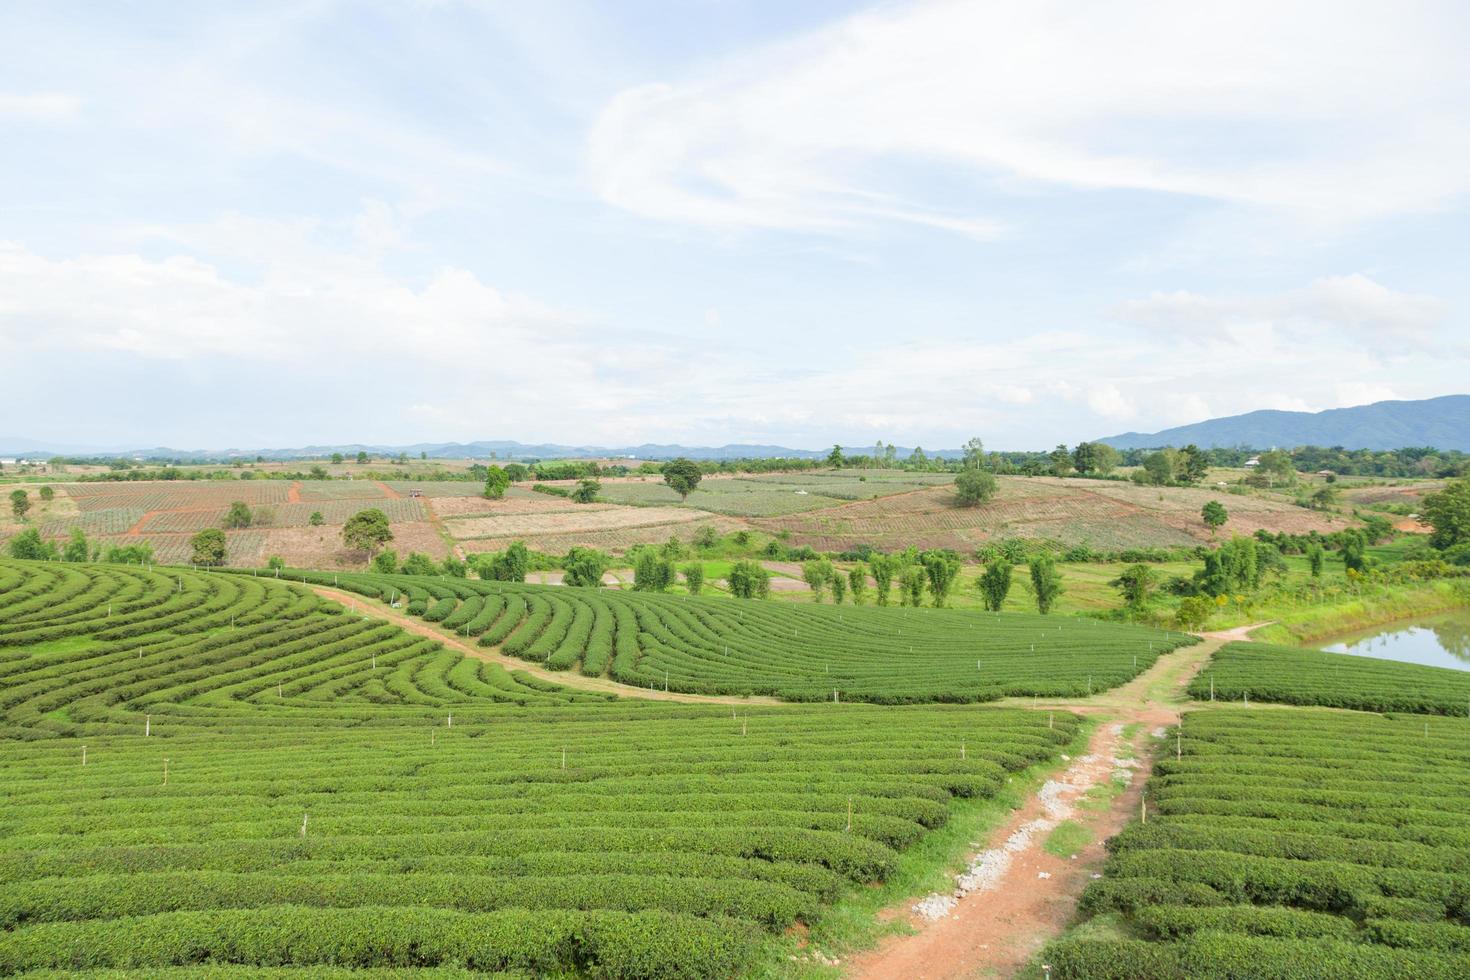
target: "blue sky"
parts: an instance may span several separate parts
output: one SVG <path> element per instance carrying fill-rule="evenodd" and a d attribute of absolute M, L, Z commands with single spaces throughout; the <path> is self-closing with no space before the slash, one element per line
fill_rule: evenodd
<path fill-rule="evenodd" d="M 1314 409 L 1466 391 L 1470 160 L 1470 8 L 1456 2 L 933 2 L 929 3 L 575 2 L 17 3 L 0 6 L 0 434 L 72 443 L 225 447 L 506 438 L 591 444 L 758 442 L 953 447 L 977 433 L 993 448 L 1031 448 L 1264 408 Z"/>

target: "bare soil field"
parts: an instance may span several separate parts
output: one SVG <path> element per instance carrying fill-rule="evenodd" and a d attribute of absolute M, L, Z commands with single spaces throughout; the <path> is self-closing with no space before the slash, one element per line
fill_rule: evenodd
<path fill-rule="evenodd" d="M 791 545 L 807 545 L 821 551 L 843 551 L 864 543 L 885 551 L 911 546 L 970 551 L 988 541 L 1010 537 L 1046 539 L 1103 550 L 1148 547 L 1188 546 L 1211 540 L 1199 514 L 1205 502 L 1219 499 L 1231 516 L 1221 535 L 1248 534 L 1259 528 L 1297 533 L 1315 529 L 1326 533 L 1353 523 L 1340 515 L 1311 511 L 1269 495 L 1236 495 L 1217 489 L 1139 487 L 1130 483 L 1080 479 L 1000 477 L 997 496 L 979 508 L 957 507 L 951 488 L 937 487 L 777 518 L 752 518 L 750 524 L 769 533 L 789 532 Z"/>
<path fill-rule="evenodd" d="M 491 537 L 514 537 L 561 533 L 571 531 L 606 531 L 646 526 L 697 522 L 704 517 L 700 512 L 676 508 L 638 507 L 614 508 L 580 509 L 524 513 L 509 513 L 457 519 L 448 522 L 452 535 L 461 540 Z"/>
<path fill-rule="evenodd" d="M 721 535 L 747 527 L 743 523 L 728 518 L 688 511 L 684 520 L 601 529 L 575 529 L 458 540 L 457 544 L 464 552 L 473 553 L 502 550 L 513 541 L 522 541 L 527 547 L 552 554 L 563 554 L 574 546 L 590 547 L 613 553 L 620 553 L 637 544 L 657 544 L 675 538 L 686 543 L 693 541 L 700 528 L 710 525 Z"/>

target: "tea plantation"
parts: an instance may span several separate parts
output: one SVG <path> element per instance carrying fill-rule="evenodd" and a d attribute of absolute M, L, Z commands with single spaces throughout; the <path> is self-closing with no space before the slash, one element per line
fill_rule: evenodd
<path fill-rule="evenodd" d="M 772 935 L 809 919 L 843 890 L 888 874 L 899 851 L 946 821 L 956 797 L 989 797 L 1016 771 L 1054 757 L 1078 732 L 1072 714 L 948 706 L 886 708 L 844 703 L 739 708 L 630 701 L 571 691 L 457 653 L 273 579 L 165 569 L 4 561 L 0 575 L 0 973 L 127 969 L 140 976 L 217 976 L 259 967 L 329 976 L 341 968 L 463 970 L 626 977 L 732 976 L 744 972 Z M 564 607 L 536 603 L 536 589 L 508 588 L 439 597 L 426 586 L 421 601 L 490 633 L 506 608 L 522 603 L 505 643 L 543 616 L 529 649 Z M 641 599 L 582 607 L 610 611 L 614 644 L 628 615 L 640 626 L 637 669 L 650 673 L 643 629 L 668 621 L 659 651 L 700 632 L 704 603 Z M 755 616 L 759 603 L 745 606 L 743 644 L 780 635 L 788 620 Z M 845 633 L 833 612 L 821 611 L 808 652 Z"/>
<path fill-rule="evenodd" d="M 1188 689 L 1194 699 L 1225 701 L 1250 701 L 1343 708 L 1372 711 L 1398 711 L 1470 717 L 1470 672 L 1364 657 L 1256 643 L 1234 643 L 1221 648 Z"/>
<path fill-rule="evenodd" d="M 1020 695 L 1051 697 L 1083 696 L 1123 684 L 1151 666 L 1159 655 L 1197 641 L 1187 634 L 1085 619 L 1018 614 L 993 615 L 949 610 L 806 605 L 407 576 L 289 571 L 290 581 L 333 586 L 389 602 L 406 601 L 407 611 L 519 658 L 641 686 L 704 694 L 770 695 L 793 701 L 851 700 L 879 703 L 979 702 Z"/>
<path fill-rule="evenodd" d="M 1470 977 L 1470 721 L 1423 715 L 1386 716 L 1307 709 L 1245 709 L 1221 706 L 1186 713 L 1178 753 L 1165 753 L 1147 787 L 1150 814 L 1110 841 L 1105 875 L 1083 894 L 1082 911 L 1100 917 L 1049 948 L 1044 956 L 1059 978 L 1334 977 Z"/>

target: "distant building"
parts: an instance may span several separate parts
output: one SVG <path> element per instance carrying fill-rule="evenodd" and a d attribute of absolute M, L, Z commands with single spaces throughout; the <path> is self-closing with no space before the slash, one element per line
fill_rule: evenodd
<path fill-rule="evenodd" d="M 1244 463 L 1245 467 L 1249 468 L 1258 466 L 1260 462 L 1259 457 L 1252 457 Z"/>

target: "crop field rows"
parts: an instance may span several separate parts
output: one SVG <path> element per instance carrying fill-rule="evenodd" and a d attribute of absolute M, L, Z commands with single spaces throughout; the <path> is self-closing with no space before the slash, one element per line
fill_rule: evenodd
<path fill-rule="evenodd" d="M 702 694 L 774 696 L 793 701 L 849 700 L 888 703 L 989 701 L 1008 696 L 1083 696 L 1123 684 L 1150 666 L 1158 656 L 1196 641 L 1186 634 L 1086 620 L 1019 614 L 992 615 L 946 610 L 807 606 L 407 576 L 291 571 L 291 579 L 334 586 L 388 601 L 407 599 L 407 611 L 512 656 L 635 685 Z"/>
<path fill-rule="evenodd" d="M 161 533 L 134 535 L 98 535 L 92 541 L 105 549 L 114 545 L 146 544 L 152 548 L 154 561 L 163 564 L 185 565 L 192 561 L 191 533 L 162 534 Z M 226 532 L 227 549 L 226 560 L 230 564 L 247 566 L 262 564 L 268 538 L 267 533 L 259 530 L 233 530 Z"/>
<path fill-rule="evenodd" d="M 423 502 L 413 499 L 393 499 L 386 498 L 375 501 L 342 500 L 274 505 L 268 527 L 307 527 L 312 513 L 321 513 L 325 524 L 342 525 L 356 513 L 367 507 L 379 509 L 393 522 L 425 521 L 427 517 Z M 170 533 L 189 532 L 222 527 L 228 508 L 205 510 L 175 511 L 156 514 L 147 521 L 141 529 L 143 533 L 156 532 Z"/>
<path fill-rule="evenodd" d="M 124 533 L 134 526 L 145 514 L 144 510 L 132 508 L 108 508 L 99 510 L 83 511 L 77 514 L 48 521 L 39 525 L 39 533 L 46 538 L 60 537 L 69 534 L 73 528 L 80 528 L 89 535 Z"/>
<path fill-rule="evenodd" d="M 701 527 L 711 527 L 721 535 L 744 529 L 744 525 L 732 519 L 705 514 L 694 520 L 645 524 L 601 530 L 548 530 L 543 532 L 495 537 L 458 539 L 458 544 L 467 552 L 499 551 L 518 539 L 530 548 L 553 554 L 563 554 L 575 546 L 590 547 L 611 552 L 620 552 L 638 544 L 660 544 L 673 538 L 692 543 Z M 446 520 L 446 525 L 453 533 L 454 525 Z"/>
<path fill-rule="evenodd" d="M 1215 653 L 1206 668 L 1194 678 L 1188 692 L 1194 699 L 1239 702 L 1249 701 L 1318 706 L 1374 711 L 1397 711 L 1470 717 L 1470 673 L 1372 658 L 1258 643 L 1231 643 Z"/>
<path fill-rule="evenodd" d="M 1353 714 L 1312 709 L 1252 710 L 1216 707 L 1185 715 L 1178 759 L 1166 752 L 1147 788 L 1150 815 L 1108 843 L 1112 854 L 1103 876 L 1082 897 L 1083 912 L 1113 921 L 1117 939 L 1096 928 L 1056 943 L 1045 954 L 1057 978 L 1314 977 L 1465 977 L 1470 973 L 1470 723 L 1464 719 Z"/>
<path fill-rule="evenodd" d="M 641 527 L 651 525 L 667 525 L 700 521 L 704 516 L 699 511 L 676 508 L 600 508 L 572 503 L 564 510 L 540 510 L 524 513 L 473 514 L 448 516 L 444 518 L 447 527 L 456 538 L 467 540 L 478 538 L 523 538 L 527 536 L 571 531 L 592 533 Z"/>
<path fill-rule="evenodd" d="M 440 967 L 628 977 L 732 976 L 749 964 L 766 937 L 807 919 L 843 890 L 887 875 L 900 850 L 946 822 L 954 798 L 992 796 L 1015 771 L 1054 757 L 1077 733 L 1072 714 L 932 706 L 887 710 L 855 704 L 739 708 L 624 701 L 562 689 L 454 652 L 272 578 L 131 567 L 0 561 L 0 821 L 0 971 L 196 968 L 190 975 L 218 975 L 225 967 Z"/>
<path fill-rule="evenodd" d="M 242 501 L 253 506 L 263 504 L 279 505 L 288 502 L 290 484 L 280 480 L 256 481 L 190 481 L 142 483 L 69 484 L 59 485 L 67 495 L 75 500 L 80 510 L 87 511 L 122 508 L 146 511 L 185 508 L 227 507 L 232 501 Z"/>

